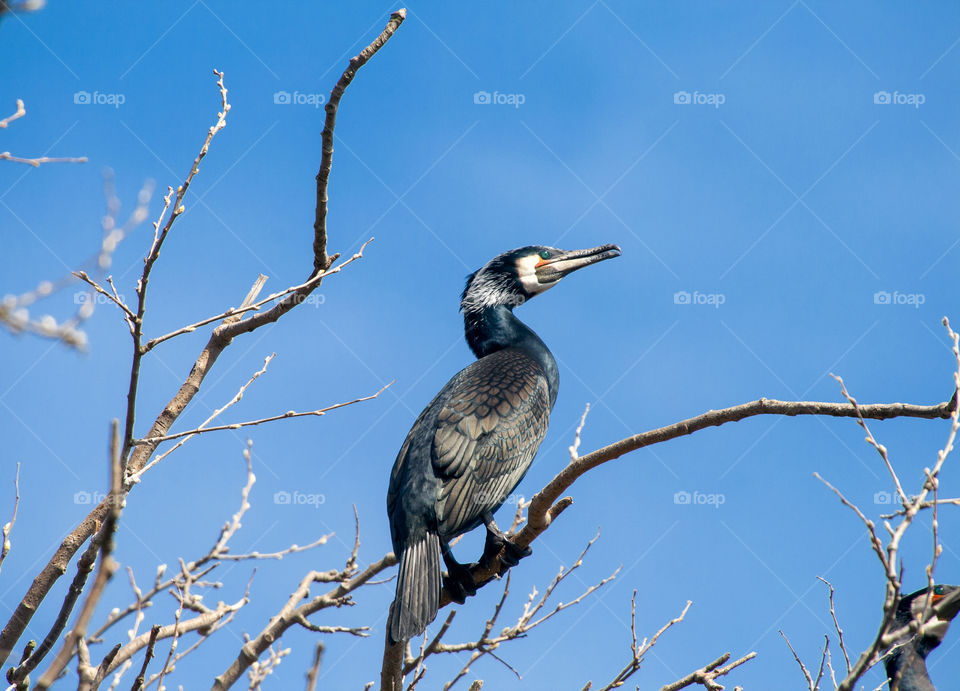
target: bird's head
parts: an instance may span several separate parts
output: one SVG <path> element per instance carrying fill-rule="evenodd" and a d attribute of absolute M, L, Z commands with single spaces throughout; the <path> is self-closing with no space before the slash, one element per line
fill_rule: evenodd
<path fill-rule="evenodd" d="M 960 596 L 952 595 L 958 590 L 957 586 L 938 584 L 933 587 L 930 600 L 931 606 L 936 606 L 949 597 L 949 602 L 938 607 L 939 613 L 927 622 L 923 627 L 922 636 L 930 636 L 941 641 L 945 635 L 951 621 L 960 611 Z M 922 615 L 926 601 L 927 588 L 925 588 L 902 598 L 896 616 L 897 622 L 902 626 Z"/>
<path fill-rule="evenodd" d="M 536 245 L 516 249 L 500 254 L 468 277 L 461 298 L 461 310 L 466 313 L 479 311 L 489 307 L 504 306 L 511 309 L 522 304 L 527 300 L 557 284 L 564 276 L 591 264 L 620 255 L 620 248 L 612 243 L 593 248 L 580 250 L 561 250 L 556 248 Z"/>

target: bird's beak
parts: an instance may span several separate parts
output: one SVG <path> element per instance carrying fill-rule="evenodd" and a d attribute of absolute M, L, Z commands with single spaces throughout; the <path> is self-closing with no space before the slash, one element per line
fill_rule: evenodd
<path fill-rule="evenodd" d="M 949 592 L 939 596 L 935 595 L 932 598 L 932 604 L 943 605 L 939 607 L 941 619 L 951 620 L 955 618 L 960 611 L 960 589 L 952 588 Z M 950 600 L 944 603 L 943 600 Z"/>
<path fill-rule="evenodd" d="M 537 279 L 540 284 L 547 284 L 554 283 L 570 273 L 591 264 L 621 255 L 621 250 L 617 245 L 607 244 L 595 248 L 567 251 L 557 251 L 549 259 L 539 261 L 535 267 Z"/>

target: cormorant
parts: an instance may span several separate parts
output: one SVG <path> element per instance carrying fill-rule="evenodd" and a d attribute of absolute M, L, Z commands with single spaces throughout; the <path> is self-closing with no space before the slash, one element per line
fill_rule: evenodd
<path fill-rule="evenodd" d="M 922 630 L 898 644 L 885 660 L 885 665 L 888 678 L 890 691 L 936 691 L 928 673 L 925 660 L 930 652 L 940 645 L 952 620 L 960 610 L 960 599 L 957 599 L 938 615 L 925 624 Z M 899 628 L 907 625 L 921 613 L 924 606 L 927 589 L 925 588 L 901 598 L 895 617 L 895 625 Z M 931 598 L 931 605 L 935 604 L 958 589 L 958 586 L 944 585 L 935 585 Z"/>
<path fill-rule="evenodd" d="M 591 249 L 568 251 L 542 246 L 528 246 L 500 254 L 468 277 L 461 298 L 466 341 L 478 359 L 453 377 L 418 417 L 401 448 L 391 473 L 387 501 L 393 546 L 400 563 L 395 599 L 388 624 L 389 637 L 394 644 L 419 635 L 436 616 L 443 584 L 457 603 L 477 591 L 468 567 L 454 560 L 448 541 L 484 523 L 488 531 L 481 563 L 487 566 L 500 552 L 504 571 L 532 552 L 507 540 L 494 523 L 493 515 L 525 475 L 546 433 L 550 414 L 558 393 L 558 366 L 544 342 L 512 313 L 514 308 L 558 283 L 567 273 L 621 254 L 617 245 L 605 245 Z M 450 575 L 442 580 L 440 562 L 441 555 Z"/>

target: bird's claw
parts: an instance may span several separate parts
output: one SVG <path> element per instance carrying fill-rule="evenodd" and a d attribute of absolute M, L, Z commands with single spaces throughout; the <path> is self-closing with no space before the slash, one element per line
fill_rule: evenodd
<path fill-rule="evenodd" d="M 504 575 L 508 569 L 517 565 L 521 559 L 532 554 L 532 549 L 528 547 L 523 547 L 501 535 L 498 535 L 488 530 L 483 554 L 480 559 L 480 565 L 485 569 L 491 569 L 494 560 L 498 557 L 500 562 L 499 575 Z"/>
<path fill-rule="evenodd" d="M 475 596 L 477 591 L 477 586 L 471 574 L 470 567 L 455 562 L 453 563 L 448 563 L 448 574 L 443 577 L 443 586 L 452 601 L 463 606 L 467 597 Z"/>
<path fill-rule="evenodd" d="M 505 539 L 504 549 L 500 557 L 501 563 L 511 567 L 516 566 L 522 558 L 532 555 L 532 550 L 529 546 L 523 547 L 516 543 Z"/>

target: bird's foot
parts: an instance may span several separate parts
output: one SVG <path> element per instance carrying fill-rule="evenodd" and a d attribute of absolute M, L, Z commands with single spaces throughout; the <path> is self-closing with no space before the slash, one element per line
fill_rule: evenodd
<path fill-rule="evenodd" d="M 476 595 L 477 590 L 477 586 L 474 580 L 469 567 L 450 559 L 446 564 L 449 572 L 443 577 L 443 586 L 452 601 L 463 606 L 467 597 Z"/>
<path fill-rule="evenodd" d="M 501 533 L 488 530 L 483 553 L 479 563 L 485 569 L 491 568 L 494 559 L 498 557 L 500 562 L 499 575 L 505 574 L 507 570 L 518 564 L 521 559 L 532 554 L 532 549 L 528 547 L 523 547 L 508 539 Z"/>

